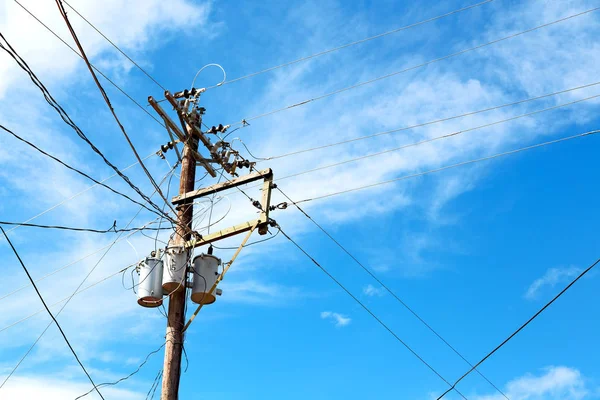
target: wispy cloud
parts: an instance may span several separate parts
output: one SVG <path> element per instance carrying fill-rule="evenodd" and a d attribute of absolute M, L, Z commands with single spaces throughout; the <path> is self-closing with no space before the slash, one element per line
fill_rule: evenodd
<path fill-rule="evenodd" d="M 370 284 L 367 285 L 367 286 L 363 288 L 363 294 L 372 297 L 376 296 L 380 297 L 384 295 L 386 291 L 382 288 L 378 288 Z"/>
<path fill-rule="evenodd" d="M 351 323 L 351 318 L 346 316 L 339 313 L 327 311 L 323 311 L 320 315 L 322 320 L 323 319 L 332 321 L 335 325 L 337 327 L 342 327 L 346 326 Z"/>
<path fill-rule="evenodd" d="M 569 267 L 565 268 L 549 268 L 542 277 L 535 280 L 530 286 L 525 294 L 525 298 L 529 300 L 535 299 L 541 290 L 546 286 L 553 287 L 560 283 L 564 282 L 575 276 L 581 272 L 581 269 L 576 267 Z"/>
<path fill-rule="evenodd" d="M 511 400 L 579 400 L 591 398 L 590 391 L 586 386 L 586 382 L 579 370 L 573 368 L 562 366 L 552 366 L 544 369 L 542 374 L 538 375 L 528 374 L 510 381 L 506 386 L 505 393 Z M 497 394 L 492 395 L 474 396 L 469 396 L 469 398 L 477 400 L 497 400 L 504 399 L 503 395 Z"/>

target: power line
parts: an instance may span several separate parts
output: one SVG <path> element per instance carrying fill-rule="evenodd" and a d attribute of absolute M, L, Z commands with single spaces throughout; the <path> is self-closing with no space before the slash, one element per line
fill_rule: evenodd
<path fill-rule="evenodd" d="M 95 66 L 93 65 L 91 66 L 113 86 L 123 94 L 139 108 L 161 126 L 165 129 L 165 125 L 123 89 L 113 81 L 100 70 Z M 80 54 L 63 39 L 36 16 L 29 10 L 24 6 L 17 0 L 14 0 L 18 5 L 39 23 L 79 57 L 83 58 Z"/>
<path fill-rule="evenodd" d="M 73 227 L 54 225 L 44 225 L 25 223 L 16 222 L 0 221 L 0 225 L 8 225 L 17 226 L 32 227 L 46 229 L 53 229 L 80 232 L 99 233 L 97 234 L 116 233 L 125 232 L 140 231 L 147 230 L 151 231 L 172 230 L 168 227 L 162 228 L 144 227 L 134 228 L 120 229 L 116 228 L 116 223 L 111 228 L 103 230 L 88 228 L 83 228 Z"/>
<path fill-rule="evenodd" d="M 149 353 L 141 364 L 137 367 L 138 368 L 126 376 L 119 379 L 113 382 L 103 383 L 99 384 L 98 387 L 109 386 L 113 386 L 119 384 L 119 383 L 128 379 L 139 372 L 141 369 L 147 362 L 152 355 L 160 351 L 167 343 L 163 343 L 160 347 L 153 351 Z M 80 399 L 86 396 L 91 393 L 93 389 L 75 398 L 74 400 Z"/>
<path fill-rule="evenodd" d="M 33 148 L 42 154 L 48 157 L 62 165 L 68 169 L 75 172 L 99 185 L 108 189 L 114 193 L 120 196 L 125 198 L 134 203 L 143 207 L 149 211 L 159 215 L 156 211 L 149 208 L 143 204 L 133 199 L 127 195 L 114 189 L 111 187 L 97 180 L 86 173 L 76 168 L 69 165 L 60 159 L 54 156 L 43 150 L 31 142 L 14 133 L 13 131 L 0 124 L 0 128 L 15 137 L 15 138 Z"/>
<path fill-rule="evenodd" d="M 380 136 L 435 124 L 449 121 L 486 112 L 499 109 L 521 104 L 574 91 L 599 85 L 600 81 L 592 83 L 538 96 L 486 108 L 461 114 L 425 122 L 413 125 L 380 132 L 374 134 L 363 136 L 319 146 L 298 150 L 270 157 L 257 157 L 252 154 L 244 143 L 242 143 L 250 155 L 255 159 L 262 161 L 274 160 L 299 154 L 327 148 L 367 139 Z"/>
<path fill-rule="evenodd" d="M 473 366 L 467 359 L 420 316 L 386 285 L 368 268 L 364 265 L 337 240 L 314 219 L 309 215 L 293 200 L 278 187 L 277 188 L 281 194 L 286 198 L 309 220 L 317 227 L 345 253 L 372 278 L 391 295 L 405 308 L 446 345 L 450 349 L 472 368 Z M 478 370 L 474 370 L 506 399 L 510 400 L 500 389 Z"/>
<path fill-rule="evenodd" d="M 86 291 L 118 275 L 123 273 L 134 266 L 131 265 L 118 271 L 89 285 L 84 288 L 77 291 L 74 295 L 77 295 Z M 43 308 L 6 326 L 0 329 L 0 333 L 28 320 L 33 317 L 43 312 L 44 310 Z M 73 296 L 68 296 L 60 300 L 49 305 L 49 307 L 53 307 L 66 301 Z M 35 281 L 38 282 L 43 279 L 39 279 Z M 0 388 L 5 384 L 3 383 Z M 110 245 L 105 247 L 110 247 Z M 98 251 L 94 252 L 97 253 Z"/>
<path fill-rule="evenodd" d="M 160 207 L 154 203 L 136 186 L 132 183 L 128 177 L 118 170 L 118 168 L 108 160 L 105 156 L 87 137 L 83 132 L 73 121 L 59 103 L 55 100 L 47 89 L 23 59 L 19 55 L 6 39 L 0 31 L 0 36 L 9 47 L 7 48 L 0 43 L 0 48 L 6 51 L 29 76 L 31 80 L 38 88 L 42 93 L 49 105 L 55 109 L 63 121 L 73 129 L 74 129 L 78 136 L 88 144 L 93 151 L 101 157 L 105 164 L 112 168 L 119 176 L 147 202 L 154 207 L 157 211 L 161 212 Z"/>
<path fill-rule="evenodd" d="M 484 357 L 479 362 L 463 375 L 453 384 L 451 388 L 438 397 L 437 400 L 441 399 L 448 393 L 455 388 L 457 384 L 498 350 L 502 347 L 537 317 L 547 308 L 566 292 L 566 291 L 591 270 L 600 262 L 600 258 L 595 261 L 595 262 L 582 272 L 561 291 L 551 300 L 547 303 L 537 312 L 501 343 Z"/>
<path fill-rule="evenodd" d="M 75 31 L 74 30 L 69 20 L 65 9 L 60 0 L 56 0 L 56 3 L 67 26 L 95 82 L 113 116 L 140 165 L 157 192 L 170 207 L 169 200 L 164 195 L 152 176 L 145 166 L 132 142 L 119 119 L 104 89 L 98 79 L 95 72 L 88 59 Z M 170 208 L 175 212 L 175 211 L 171 206 Z"/>
<path fill-rule="evenodd" d="M 333 276 L 320 264 L 296 242 L 279 227 L 281 233 L 303 253 L 320 269 L 344 291 L 369 314 L 400 343 L 416 357 L 420 361 L 432 371 L 436 375 L 449 386 L 453 386 L 449 382 L 428 363 L 420 356 L 390 328 L 380 319 L 363 303 L 355 296 L 340 282 Z M 462 398 L 466 400 L 466 397 L 455 388 L 450 388 L 457 392 Z"/>
<path fill-rule="evenodd" d="M 598 7 L 575 14 L 547 23 L 498 39 L 463 50 L 416 65 L 372 79 L 365 81 L 312 98 L 281 108 L 277 109 L 261 114 L 247 118 L 235 123 L 229 125 L 240 125 L 245 126 L 247 121 L 255 120 L 297 107 L 319 100 L 366 85 L 394 76 L 429 65 L 454 57 L 479 49 L 535 31 L 579 16 L 587 14 L 600 9 L 600 7 Z"/>
<path fill-rule="evenodd" d="M 466 165 L 472 164 L 497 158 L 549 145 L 596 134 L 600 132 L 600 130 L 595 130 L 555 140 L 549 141 L 504 152 L 489 156 L 453 164 L 438 168 L 404 176 L 388 180 L 341 191 L 335 192 L 298 201 L 297 203 L 300 203 L 317 200 L 343 194 L 383 185 L 408 179 L 422 176 Z"/>
<path fill-rule="evenodd" d="M 143 68 L 137 63 L 120 48 L 104 34 L 68 2 L 64 0 L 61 1 L 64 3 L 70 8 L 89 25 L 106 40 L 125 57 L 142 72 L 158 86 L 164 91 L 168 90 L 163 86 L 155 79 Z"/>
<path fill-rule="evenodd" d="M 431 22 L 465 11 L 475 8 L 494 1 L 495 0 L 487 0 L 482 2 L 481 2 L 458 9 L 452 11 L 447 13 L 430 18 L 389 31 L 352 42 L 326 50 L 307 56 L 272 67 L 256 72 L 236 78 L 208 88 L 209 89 L 228 84 L 252 77 L 268 72 L 317 57 L 321 56 L 346 48 L 396 33 Z"/>
<path fill-rule="evenodd" d="M 67 198 L 34 216 L 27 219 L 24 223 L 30 222 L 40 217 L 62 205 L 85 193 L 98 185 L 99 184 L 94 184 L 71 196 L 72 197 Z M 126 167 L 121 169 L 120 172 L 123 172 L 133 167 L 139 163 L 136 162 Z M 99 182 L 103 183 L 119 175 L 115 173 Z M 155 155 L 155 152 L 150 154 L 143 159 L 146 160 L 151 157 Z M 19 227 L 18 225 L 6 231 L 9 233 Z"/>
<path fill-rule="evenodd" d="M 32 284 L 37 294 L 49 315 L 50 315 L 53 321 L 56 325 L 68 346 L 75 358 L 93 386 L 96 391 L 100 397 L 104 400 L 104 398 L 88 372 L 70 343 L 62 328 L 48 307 L 43 297 L 39 291 L 32 278 L 27 268 L 21 259 L 17 251 L 10 240 L 4 229 L 0 226 L 0 230 L 1 230 L 14 253 L 24 270 Z"/>
<path fill-rule="evenodd" d="M 469 132 L 501 124 L 523 118 L 569 106 L 594 99 L 599 98 L 600 94 L 577 100 L 534 111 L 485 124 L 454 132 L 416 142 L 410 143 L 393 148 L 338 162 L 322 166 L 312 169 L 284 176 L 278 179 L 279 181 L 290 178 L 350 163 L 381 155 L 424 144 L 446 139 L 460 135 Z"/>
<path fill-rule="evenodd" d="M 100 263 L 122 236 L 123 232 L 118 234 L 118 235 L 96 263 L 90 270 L 71 295 L 66 299 L 65 303 L 58 312 L 57 315 L 61 313 L 71 300 L 77 293 L 92 273 L 93 273 Z M 8 375 L 0 386 L 1 389 L 33 349 L 52 324 L 52 320 L 25 353 Z M 141 206 L 134 216 L 128 223 L 125 228 L 128 228 L 131 223 L 135 220 L 143 208 Z M 166 179 L 168 175 L 172 173 L 170 170 L 163 178 L 160 184 L 162 185 Z M 155 190 L 151 196 L 153 196 L 156 192 Z M 4 232 L 4 231 L 0 225 L 0 229 Z M 34 281 L 30 278 L 30 279 L 34 285 Z M 53 316 L 53 320 L 56 321 L 54 318 Z"/>

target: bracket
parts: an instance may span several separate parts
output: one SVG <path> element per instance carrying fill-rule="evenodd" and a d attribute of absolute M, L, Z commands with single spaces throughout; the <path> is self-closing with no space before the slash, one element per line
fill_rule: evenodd
<path fill-rule="evenodd" d="M 251 230 L 253 226 L 257 226 L 260 235 L 266 234 L 268 229 L 269 215 L 273 177 L 273 173 L 271 168 L 256 172 L 226 182 L 217 184 L 204 188 L 185 193 L 172 199 L 174 205 L 181 206 L 188 204 L 199 198 L 226 190 L 230 188 L 239 186 L 259 180 L 264 179 L 262 198 L 260 204 L 261 213 L 259 219 L 250 221 L 209 234 L 198 239 L 193 239 L 186 242 L 185 247 L 190 248 L 198 247 L 204 245 Z"/>

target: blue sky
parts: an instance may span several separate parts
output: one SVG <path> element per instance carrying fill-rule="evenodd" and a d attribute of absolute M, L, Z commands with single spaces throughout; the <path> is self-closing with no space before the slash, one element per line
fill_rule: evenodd
<path fill-rule="evenodd" d="M 598 258 L 597 155 L 600 138 L 591 136 L 463 167 L 307 203 L 303 207 L 471 362 L 476 362 L 535 312 L 581 270 Z M 181 398 L 263 399 L 342 398 L 435 399 L 447 387 L 282 236 L 245 249 L 222 284 L 223 296 L 199 315 L 185 337 L 189 366 L 181 380 Z M 522 36 L 255 121 L 235 133 L 257 156 L 266 157 L 447 117 L 596 82 L 599 75 L 600 10 Z M 189 87 L 196 70 L 209 63 L 220 63 L 231 79 L 476 3 L 464 1 L 349 1 L 266 2 L 136 1 L 131 2 L 72 0 L 72 4 L 172 92 Z M 596 7 L 595 1 L 496 0 L 482 6 L 373 41 L 207 91 L 202 97 L 206 124 L 233 123 Z M 595 357 L 600 326 L 595 316 L 597 273 L 591 273 L 490 359 L 479 369 L 513 400 L 595 399 L 600 396 L 600 369 Z M 319 196 L 598 129 L 597 99 L 426 144 L 280 181 L 280 187 L 295 200 Z M 0 136 L 0 221 L 25 221 L 62 202 L 32 222 L 99 228 L 124 227 L 139 207 L 84 180 L 5 134 Z M 117 275 L 74 297 L 58 318 L 97 383 L 112 381 L 130 373 L 164 341 L 165 320 L 157 310 L 141 308 Z M 90 139 L 120 168 L 136 161 L 80 59 L 10 0 L 0 4 L 0 29 Z M 93 268 L 84 288 L 143 258 L 155 245 L 154 240 L 137 234 L 119 241 L 96 268 L 100 253 L 116 236 L 36 230 L 23 226 L 8 233 L 36 280 L 89 254 L 94 254 L 39 282 L 39 289 L 50 304 L 69 296 Z M 469 367 L 291 206 L 272 215 L 287 232 L 450 382 L 460 377 Z M 0 55 L 0 123 L 96 178 L 105 179 L 113 173 L 63 123 L 5 52 Z M 598 86 L 463 118 L 259 164 L 280 177 L 596 95 Z M 0 398 L 73 398 L 91 388 L 55 327 L 51 327 L 0 392 Z M 42 308 L 31 287 L 9 294 L 29 282 L 4 240 L 0 242 L 3 282 L 0 298 L 0 376 L 2 380 L 51 320 L 44 312 L 5 329 Z M 162 91 L 73 13 L 68 14 L 91 60 L 144 106 L 148 95 L 161 99 Z M 142 156 L 150 155 L 169 139 L 165 130 L 103 80 L 112 103 Z M 162 351 L 152 356 L 139 373 L 117 386 L 101 390 L 107 399 L 144 399 L 162 365 Z M 213 211 L 221 228 L 252 218 L 256 212 L 243 196 L 229 192 Z M 67 41 L 72 42 L 54 3 L 30 0 L 21 2 Z M 493 400 L 504 398 L 475 373 L 458 386 L 468 399 Z M 167 162 L 152 156 L 145 164 L 159 180 L 170 170 Z M 209 68 L 200 75 L 196 86 L 211 86 L 221 80 L 221 71 Z M 126 172 L 148 195 L 152 187 L 138 166 Z M 139 227 L 156 217 L 142 211 L 131 224 Z M 106 184 L 130 193 L 124 182 L 112 177 Z M 216 255 L 226 260 L 233 251 L 222 251 Z M 242 238 L 223 243 L 234 247 Z"/>

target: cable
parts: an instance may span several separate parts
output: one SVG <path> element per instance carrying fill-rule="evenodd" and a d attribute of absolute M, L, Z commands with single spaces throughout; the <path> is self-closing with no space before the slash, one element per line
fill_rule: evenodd
<path fill-rule="evenodd" d="M 107 185 L 100 182 L 94 178 L 82 171 L 69 165 L 55 156 L 54 156 L 43 150 L 31 142 L 23 138 L 4 126 L 0 124 L 0 128 L 10 134 L 17 139 L 22 142 L 33 148 L 42 154 L 48 157 L 62 165 L 68 169 L 75 172 L 99 185 L 104 187 L 108 189 L 112 192 L 121 196 L 138 205 L 142 206 L 147 209 L 147 210 L 156 214 L 156 211 L 152 210 L 141 203 L 133 199 L 127 195 L 120 192 Z"/>
<path fill-rule="evenodd" d="M 342 194 L 361 190 L 382 185 L 430 174 L 466 165 L 488 160 L 529 150 L 553 144 L 596 134 L 600 132 L 600 129 L 587 132 L 563 138 L 520 148 L 506 152 L 498 153 L 494 155 L 471 160 L 458 163 L 438 168 L 396 178 L 359 187 L 345 190 L 302 200 L 297 202 L 298 203 L 306 202 L 330 197 Z"/>
<path fill-rule="evenodd" d="M 154 398 L 154 396 L 158 387 L 163 374 L 163 370 L 161 367 L 161 369 L 155 380 L 156 381 L 156 385 L 152 391 L 152 395 L 150 399 L 151 400 L 155 399 Z M 146 400 L 148 397 L 149 396 L 146 396 Z"/>
<path fill-rule="evenodd" d="M 224 84 L 226 80 L 226 73 L 224 69 L 221 65 L 215 63 L 211 63 L 204 66 L 198 70 L 198 71 L 194 77 L 193 82 L 192 80 L 191 88 L 194 88 L 195 82 L 200 73 L 206 68 L 210 66 L 215 66 L 219 68 L 220 68 L 223 73 L 223 78 L 220 83 L 217 84 L 211 87 L 215 87 L 220 86 Z"/>
<path fill-rule="evenodd" d="M 78 259 L 55 270 L 43 276 L 35 281 L 37 283 L 59 272 L 80 262 L 92 256 L 111 246 L 109 244 L 90 253 Z M 15 294 L 20 291 L 27 288 L 32 285 L 26 284 L 0 297 L 0 301 L 10 296 Z M 135 231 L 126 237 L 132 237 L 137 231 Z M 146 224 L 147 226 L 151 223 L 155 223 L 156 220 L 153 220 Z M 124 238 L 121 239 L 117 240 L 116 244 L 117 243 L 126 239 Z M 1 328 L 0 332 L 4 330 L 5 328 Z M 11 231 L 9 230 L 7 233 Z"/>
<path fill-rule="evenodd" d="M 55 100 L 47 89 L 37 77 L 22 58 L 18 54 L 6 39 L 0 31 L 0 36 L 9 47 L 7 48 L 0 43 L 0 48 L 6 51 L 29 76 L 32 82 L 39 88 L 48 104 L 55 109 L 63 121 L 73 129 L 75 130 L 79 137 L 87 143 L 93 151 L 101 157 L 105 164 L 109 166 L 133 189 L 147 202 L 160 212 L 160 207 L 154 203 L 136 186 L 131 182 L 129 178 L 120 172 L 88 138 L 83 132 L 72 120 L 59 103 Z"/>
<path fill-rule="evenodd" d="M 27 223 L 36 219 L 40 217 L 62 205 L 85 193 L 100 184 L 94 184 L 68 198 L 67 198 L 56 204 L 36 215 L 28 219 L 23 223 Z M 128 170 L 138 164 L 136 162 L 120 170 L 122 172 Z M 103 183 L 113 178 L 118 175 L 116 173 L 104 179 L 99 183 Z M 156 155 L 155 153 L 151 153 L 151 154 L 144 158 L 144 160 Z M 7 233 L 9 233 L 14 230 L 20 226 L 16 226 L 8 230 Z"/>
<path fill-rule="evenodd" d="M 547 308 L 560 297 L 581 278 L 591 270 L 600 262 L 600 258 L 595 261 L 595 262 L 582 272 L 561 291 L 551 300 L 547 303 L 537 312 L 501 343 L 484 357 L 479 362 L 463 375 L 453 384 L 451 388 L 438 397 L 437 400 L 441 399 L 463 379 L 472 372 L 472 370 L 480 365 L 515 336 Z"/>
<path fill-rule="evenodd" d="M 113 277 L 124 273 L 129 269 L 133 267 L 133 265 L 131 265 L 95 282 L 76 292 L 75 295 L 79 294 L 108 280 Z M 0 329 L 0 333 L 13 327 L 43 312 L 44 310 L 43 308 L 6 326 Z M 60 300 L 49 305 L 49 307 L 53 307 L 64 302 L 72 296 L 68 296 Z M 39 280 L 35 281 L 38 282 Z"/>
<path fill-rule="evenodd" d="M 65 9 L 60 0 L 56 0 L 56 3 L 69 30 L 96 84 L 113 116 L 140 165 L 157 192 L 175 213 L 175 210 L 171 207 L 168 199 L 164 195 L 152 176 L 145 166 L 118 117 L 104 89 L 99 81 L 75 32 L 69 20 Z"/>
<path fill-rule="evenodd" d="M 123 233 L 119 233 L 117 237 L 111 244 L 96 263 L 90 270 L 68 299 L 58 312 L 57 316 L 61 313 L 75 295 L 78 292 L 85 282 L 112 248 L 117 242 Z M 2 388 L 33 349 L 46 332 L 52 325 L 52 320 L 25 353 L 8 375 L 0 386 L 0 390 Z M 138 211 L 125 227 L 127 229 L 143 209 L 141 206 Z M 162 179 L 161 184 L 165 181 L 168 175 L 171 171 Z M 4 232 L 4 231 L 0 225 L 0 229 Z M 32 284 L 35 286 L 32 279 Z M 152 197 L 156 191 L 151 195 Z M 53 320 L 55 320 L 53 315 Z"/>
<path fill-rule="evenodd" d="M 278 230 L 275 234 L 270 237 L 249 243 L 245 245 L 244 244 L 244 248 L 248 247 L 252 245 L 265 242 L 274 239 L 280 232 L 279 228 Z M 216 249 L 223 250 L 236 250 L 240 247 L 239 246 L 235 247 L 220 247 L 213 245 L 215 244 L 210 244 Z"/>
<path fill-rule="evenodd" d="M 303 253 L 320 269 L 344 291 L 386 330 L 400 343 L 416 357 L 420 361 L 432 371 L 436 375 L 449 386 L 452 386 L 447 380 L 419 355 L 390 328 L 380 319 L 363 303 L 355 296 L 340 282 L 333 276 L 298 244 L 279 227 L 281 233 Z M 451 389 L 455 390 L 462 398 L 466 400 L 466 397 L 459 392 L 455 387 L 451 387 Z"/>
<path fill-rule="evenodd" d="M 432 64 L 485 47 L 534 31 L 583 15 L 593 12 L 600 9 L 600 7 L 598 7 L 575 14 L 547 23 L 498 39 L 466 49 L 410 67 L 375 78 L 365 81 L 315 97 L 281 108 L 273 110 L 268 112 L 244 119 L 238 122 L 232 123 L 229 125 L 240 125 L 245 126 L 246 122 L 254 120 L 297 107 L 341 93 L 347 91 L 385 79 L 394 76 Z"/>
<path fill-rule="evenodd" d="M 70 8 L 89 25 L 106 40 L 125 57 L 142 72 L 158 86 L 164 91 L 168 90 L 163 86 L 155 79 L 144 69 L 130 57 L 122 50 L 112 41 L 107 37 L 77 10 L 70 4 L 66 0 L 62 0 L 63 4 L 64 3 Z"/>
<path fill-rule="evenodd" d="M 24 223 L 10 222 L 4 221 L 0 221 L 0 225 L 12 225 L 28 227 L 33 227 L 45 229 L 54 229 L 81 232 L 97 233 L 101 234 L 112 233 L 127 232 L 147 230 L 154 231 L 166 230 L 170 230 L 172 228 L 160 228 L 144 227 L 136 228 L 118 229 L 114 227 L 104 230 L 93 229 L 89 228 L 81 228 L 62 226 L 47 225 L 43 225 Z"/>
<path fill-rule="evenodd" d="M 523 118 L 569 106 L 594 99 L 599 98 L 600 94 L 578 100 L 523 114 L 485 124 L 470 128 L 415 142 L 407 144 L 397 147 L 377 152 L 322 166 L 312 169 L 289 175 L 284 176 L 278 179 L 279 181 L 301 175 L 350 163 L 385 154 L 412 147 L 445 139 L 463 134 L 469 132 L 501 124 Z"/>
<path fill-rule="evenodd" d="M 285 193 L 278 186 L 277 188 L 280 193 L 289 201 L 309 220 L 316 226 L 331 240 L 355 262 L 359 266 L 372 278 L 401 304 L 405 308 L 446 345 L 450 349 L 462 359 L 466 363 L 471 367 L 474 367 L 465 357 L 448 342 L 421 317 L 385 284 L 368 268 L 364 265 L 326 230 L 314 219 L 310 216 Z M 478 370 L 474 370 L 506 399 L 510 400 L 500 389 Z"/>
<path fill-rule="evenodd" d="M 152 398 L 154 397 L 153 388 L 155 391 L 155 384 L 157 388 L 158 386 L 158 384 L 163 372 L 163 369 L 161 368 L 154 379 L 154 380 L 145 398 L 145 400 L 149 400 L 148 399 L 152 391 Z"/>
<path fill-rule="evenodd" d="M 17 251 L 10 240 L 4 229 L 0 225 L 0 230 L 1 230 L 14 253 L 24 270 L 32 284 L 37 294 L 49 315 L 50 315 L 60 332 L 72 353 L 82 369 L 94 387 L 94 389 L 103 400 L 104 398 L 88 372 L 70 343 L 62 328 L 48 307 L 43 297 L 35 284 L 33 279 L 30 274 L 27 268 L 21 259 Z"/>
<path fill-rule="evenodd" d="M 143 106 L 138 102 L 118 85 L 107 76 L 100 70 L 96 66 L 92 65 L 92 67 L 112 85 L 123 94 L 139 108 L 161 126 L 166 129 L 166 126 Z M 64 40 L 36 16 L 24 6 L 17 0 L 14 0 L 18 5 L 39 23 L 58 39 L 66 46 L 79 57 L 82 58 L 80 54 Z"/>
<path fill-rule="evenodd" d="M 317 57 L 359 44 L 363 43 L 408 29 L 449 16 L 492 2 L 493 0 L 488 0 L 468 6 L 434 17 L 414 23 L 383 33 L 346 44 L 320 52 L 272 67 L 218 84 L 206 89 L 210 89 L 245 79 L 271 71 Z"/>
<path fill-rule="evenodd" d="M 114 386 L 138 373 L 141 369 L 146 363 L 148 361 L 149 357 L 158 352 L 167 344 L 163 343 L 160 347 L 153 351 L 149 353 L 141 364 L 137 367 L 138 368 L 126 376 L 117 380 L 113 382 L 103 383 L 99 384 L 98 387 L 107 386 Z M 81 399 L 91 393 L 93 389 L 81 395 L 80 395 L 73 400 Z"/>
<path fill-rule="evenodd" d="M 389 134 L 421 127 L 448 121 L 478 114 L 520 104 L 554 96 L 561 94 L 594 86 L 599 85 L 600 81 L 547 94 L 513 102 L 495 106 L 462 114 L 426 122 L 386 131 L 379 132 L 374 134 L 359 137 L 315 147 L 303 149 L 266 158 L 256 157 L 251 153 L 243 142 L 242 143 L 250 155 L 256 160 L 263 161 L 273 160 L 290 156 L 336 146 L 358 141 Z"/>

